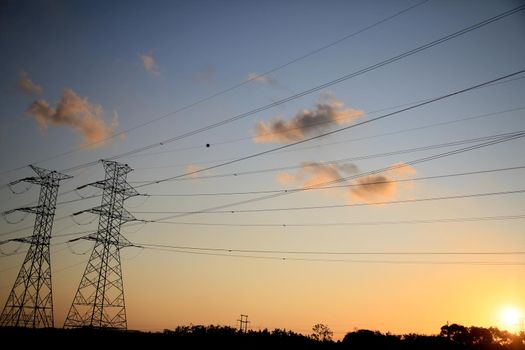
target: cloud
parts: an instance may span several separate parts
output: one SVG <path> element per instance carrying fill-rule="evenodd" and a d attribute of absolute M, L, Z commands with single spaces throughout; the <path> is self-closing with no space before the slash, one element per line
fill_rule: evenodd
<path fill-rule="evenodd" d="M 394 180 L 401 179 L 408 175 L 415 175 L 417 172 L 414 168 L 407 164 L 401 163 L 397 163 L 392 165 L 386 173 L 388 175 L 373 175 L 362 177 L 356 180 L 355 185 L 357 186 L 350 187 L 351 195 L 355 198 L 370 203 L 388 200 L 394 198 L 397 192 L 404 187 L 409 188 L 413 187 L 412 181 L 400 183 L 401 182 L 391 182 Z"/>
<path fill-rule="evenodd" d="M 268 75 L 260 75 L 256 73 L 249 73 L 247 77 L 248 80 L 251 81 L 262 84 L 275 85 L 277 85 L 277 80 L 273 77 L 267 74 Z"/>
<path fill-rule="evenodd" d="M 390 167 L 389 173 L 393 175 L 401 177 L 407 175 L 414 175 L 418 172 L 413 167 L 405 163 L 400 162 L 392 165 Z"/>
<path fill-rule="evenodd" d="M 42 87 L 36 84 L 30 79 L 29 78 L 27 72 L 23 71 L 20 71 L 18 79 L 17 84 L 20 89 L 21 90 L 26 93 L 30 95 L 41 95 L 43 91 Z"/>
<path fill-rule="evenodd" d="M 303 162 L 297 175 L 293 175 L 286 172 L 277 173 L 277 181 L 281 184 L 289 184 L 294 182 L 301 183 L 301 188 L 313 188 L 318 186 L 322 186 L 329 182 L 340 180 L 344 174 L 348 175 L 357 172 L 357 166 L 350 164 L 325 163 L 309 162 Z"/>
<path fill-rule="evenodd" d="M 90 103 L 86 98 L 81 98 L 72 90 L 66 89 L 60 99 L 57 103 L 56 108 L 52 108 L 47 101 L 43 99 L 39 99 L 33 102 L 28 108 L 26 112 L 29 116 L 36 120 L 41 129 L 45 129 L 51 126 L 70 126 L 74 131 L 83 137 L 81 147 L 92 148 L 99 147 L 105 144 L 118 125 L 117 115 L 115 112 L 110 126 L 103 119 L 104 112 L 102 106 Z"/>
<path fill-rule="evenodd" d="M 329 101 L 318 103 L 314 109 L 305 109 L 299 112 L 291 120 L 275 119 L 268 121 L 270 122 L 261 121 L 256 124 L 254 142 L 257 143 L 289 143 L 307 138 L 306 137 L 320 134 L 326 131 L 335 125 L 347 124 L 364 115 L 364 111 L 350 108 L 344 108 L 344 103 L 332 97 Z"/>
<path fill-rule="evenodd" d="M 296 177 L 286 172 L 281 172 L 276 175 L 277 181 L 280 184 L 284 185 L 288 185 L 296 181 Z"/>
<path fill-rule="evenodd" d="M 140 57 L 142 61 L 144 68 L 151 73 L 158 76 L 160 74 L 158 66 L 155 60 L 152 55 L 141 54 Z"/>
<path fill-rule="evenodd" d="M 358 178 L 347 187 L 340 187 L 332 189 L 332 194 L 336 193 L 340 196 L 355 200 L 371 203 L 389 200 L 395 197 L 398 192 L 403 189 L 411 189 L 413 185 L 412 181 L 404 182 L 396 182 L 394 181 L 416 173 L 415 168 L 403 163 L 397 163 L 389 167 L 391 168 L 383 174 L 365 176 Z M 303 189 L 329 186 L 333 183 L 336 183 L 349 175 L 356 174 L 359 170 L 355 164 L 349 163 L 345 164 L 331 163 L 304 162 L 296 175 L 285 172 L 281 172 L 277 174 L 277 182 L 282 185 L 288 185 L 294 183 L 299 184 Z"/>
<path fill-rule="evenodd" d="M 357 179 L 355 184 L 357 186 L 350 189 L 352 195 L 363 201 L 371 203 L 377 201 L 390 199 L 395 196 L 396 190 L 396 183 L 391 182 L 387 176 L 381 175 L 370 175 Z"/>

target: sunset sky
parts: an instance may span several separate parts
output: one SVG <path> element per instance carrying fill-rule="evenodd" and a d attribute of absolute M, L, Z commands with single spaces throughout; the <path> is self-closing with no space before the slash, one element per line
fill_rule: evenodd
<path fill-rule="evenodd" d="M 235 325 L 240 313 L 249 315 L 251 329 L 280 327 L 308 334 L 315 323 L 327 323 L 337 339 L 356 328 L 405 333 L 437 333 L 446 322 L 518 330 L 519 326 L 501 318 L 509 310 L 525 318 L 525 72 L 525 3 L 521 1 L 428 0 L 360 1 L 72 1 L 2 1 L 0 11 L 0 211 L 31 205 L 38 197 L 38 187 L 18 184 L 10 190 L 6 183 L 33 175 L 30 164 L 75 176 L 60 186 L 52 243 L 55 326 L 62 326 L 94 243 L 87 241 L 64 242 L 97 230 L 97 217 L 86 213 L 72 218 L 70 214 L 99 205 L 100 197 L 76 199 L 101 193 L 96 188 L 72 189 L 104 178 L 103 166 L 95 161 L 112 157 L 134 168 L 127 181 L 145 195 L 127 200 L 126 207 L 138 219 L 162 221 L 123 226 L 121 234 L 142 247 L 121 250 L 129 329 L 156 330 L 191 324 Z M 15 242 L 3 243 L 0 258 L 0 308 L 4 305 L 28 246 Z M 0 241 L 30 236 L 35 216 L 13 213 L 0 222 Z M 497 82 L 432 102 L 436 98 L 507 76 Z"/>

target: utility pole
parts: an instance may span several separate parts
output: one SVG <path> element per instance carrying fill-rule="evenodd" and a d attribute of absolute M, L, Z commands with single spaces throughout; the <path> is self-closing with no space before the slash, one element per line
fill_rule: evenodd
<path fill-rule="evenodd" d="M 248 330 L 248 323 L 249 325 L 250 321 L 248 321 L 248 315 L 241 314 L 240 317 L 241 318 L 237 320 L 239 323 L 239 331 L 242 332 L 246 333 Z"/>
<path fill-rule="evenodd" d="M 126 182 L 127 174 L 133 170 L 128 165 L 111 161 L 102 161 L 105 169 L 105 179 L 100 181 L 79 187 L 80 189 L 89 185 L 103 189 L 102 202 L 100 206 L 73 214 L 76 215 L 85 212 L 99 214 L 99 223 L 97 232 L 79 239 L 93 240 L 95 244 L 64 324 L 64 328 L 90 327 L 97 328 L 108 328 L 126 330 L 127 324 L 120 254 L 120 249 L 134 245 L 120 234 L 121 224 L 136 220 L 124 207 L 124 201 L 129 198 L 138 195 L 137 191 Z"/>
<path fill-rule="evenodd" d="M 10 185 L 23 182 L 40 185 L 40 194 L 37 206 L 19 208 L 7 211 L 4 215 L 17 211 L 36 214 L 32 236 L 12 240 L 24 243 L 29 243 L 30 245 L 25 258 L 0 317 L 0 327 L 50 328 L 54 326 L 51 268 L 50 249 L 50 242 L 60 181 L 71 178 L 67 175 L 37 167 L 30 166 L 37 176 L 25 178 L 11 183 Z"/>

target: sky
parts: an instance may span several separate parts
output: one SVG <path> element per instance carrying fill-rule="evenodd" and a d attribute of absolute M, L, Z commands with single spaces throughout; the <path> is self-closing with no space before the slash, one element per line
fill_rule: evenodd
<path fill-rule="evenodd" d="M 129 329 L 156 330 L 191 324 L 218 324 L 235 326 L 240 314 L 248 314 L 252 329 L 284 328 L 307 334 L 315 323 L 328 324 L 337 339 L 356 328 L 405 333 L 435 334 L 446 322 L 518 330 L 518 325 L 503 322 L 500 314 L 509 307 L 525 316 L 524 206 L 525 144 L 525 72 L 436 101 L 430 100 L 525 70 L 525 13 L 524 9 L 409 55 L 399 56 L 525 4 L 521 1 L 334 1 L 54 1 L 3 1 L 0 8 L 0 211 L 26 206 L 38 199 L 38 186 L 14 185 L 11 192 L 6 183 L 33 175 L 30 164 L 75 176 L 60 186 L 51 248 L 56 326 L 62 326 L 94 243 L 84 240 L 64 242 L 97 230 L 97 216 L 87 213 L 72 218 L 72 214 L 101 204 L 97 188 L 73 189 L 104 178 L 104 169 L 98 160 L 112 158 L 133 168 L 127 179 L 143 195 L 126 200 L 126 208 L 138 219 L 161 222 L 123 226 L 120 233 L 138 245 L 151 244 L 214 250 L 127 248 L 121 251 Z M 26 245 L 11 241 L 0 244 L 0 304 L 4 304 L 23 260 Z M 1 240 L 31 236 L 34 217 L 14 212 L 0 223 Z M 518 133 L 514 140 L 501 139 L 506 133 Z"/>

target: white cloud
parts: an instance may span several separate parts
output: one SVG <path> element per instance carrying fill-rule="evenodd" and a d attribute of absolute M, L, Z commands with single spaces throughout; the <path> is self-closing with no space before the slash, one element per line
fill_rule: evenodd
<path fill-rule="evenodd" d="M 277 80 L 271 76 L 267 74 L 268 75 L 260 75 L 256 73 L 249 73 L 247 78 L 251 81 L 263 84 L 273 85 L 277 85 Z"/>

